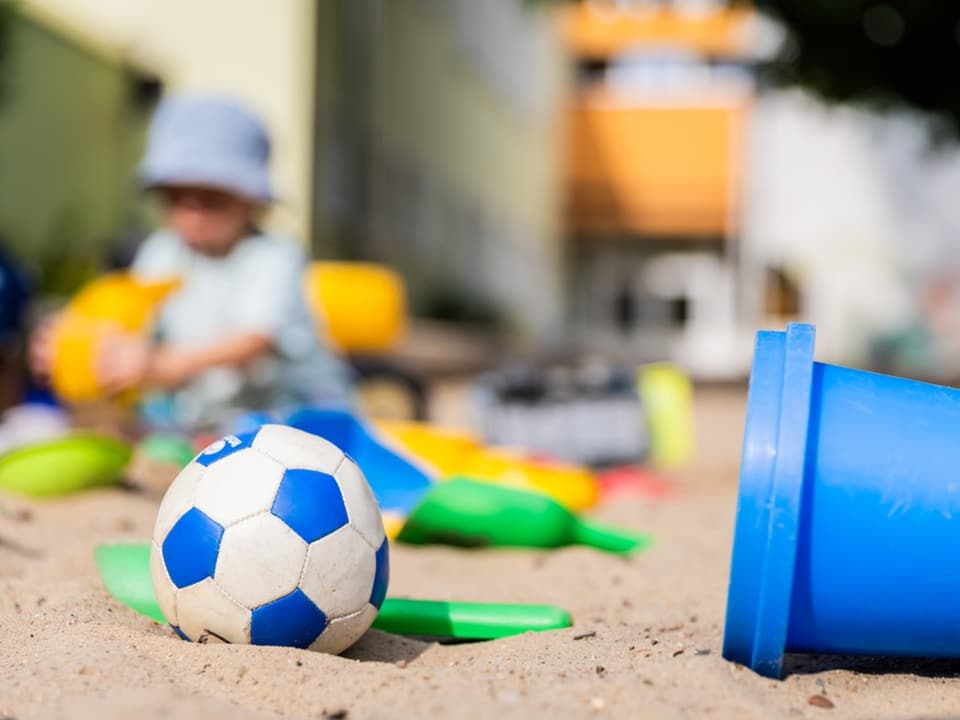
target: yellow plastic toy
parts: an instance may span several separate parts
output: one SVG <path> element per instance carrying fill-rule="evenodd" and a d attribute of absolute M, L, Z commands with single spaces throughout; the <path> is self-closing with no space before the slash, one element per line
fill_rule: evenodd
<path fill-rule="evenodd" d="M 305 276 L 305 291 L 308 303 L 315 316 L 322 319 L 325 333 L 339 350 L 347 354 L 372 354 L 381 353 L 394 347 L 405 331 L 407 310 L 405 285 L 399 275 L 384 266 L 372 263 L 323 261 L 310 263 Z"/>
<path fill-rule="evenodd" d="M 427 466 L 436 476 L 445 477 L 459 474 L 470 457 L 482 449 L 480 443 L 470 434 L 453 430 L 439 428 L 425 423 L 381 419 L 373 421 L 374 426 L 403 449 Z"/>
<path fill-rule="evenodd" d="M 650 455 L 652 463 L 658 467 L 675 468 L 688 464 L 693 459 L 694 449 L 693 388 L 690 378 L 676 366 L 664 363 L 656 363 L 641 367 L 638 374 L 638 389 L 647 419 L 650 437 Z"/>
<path fill-rule="evenodd" d="M 127 273 L 115 273 L 98 278 L 84 287 L 66 307 L 54 330 L 52 354 L 51 383 L 56 394 L 67 403 L 78 404 L 96 401 L 103 398 L 95 374 L 95 360 L 98 347 L 106 335 L 113 332 L 138 333 L 147 329 L 160 302 L 180 284 L 178 279 L 149 283 L 140 282 Z"/>
<path fill-rule="evenodd" d="M 537 490 L 553 498 L 571 511 L 578 512 L 595 505 L 599 498 L 599 489 L 594 475 L 588 470 L 580 466 L 550 462 L 530 460 L 504 450 L 486 449 L 471 456 L 462 471 L 462 475 L 473 479 Z"/>
<path fill-rule="evenodd" d="M 394 421 L 376 421 L 376 425 L 384 434 L 433 470 L 440 481 L 455 476 L 465 476 L 477 480 L 537 490 L 550 496 L 570 510 L 579 511 L 591 507 L 599 499 L 599 489 L 595 476 L 588 470 L 580 466 L 530 460 L 506 450 L 486 448 L 470 435 L 433 427 L 422 423 Z"/>

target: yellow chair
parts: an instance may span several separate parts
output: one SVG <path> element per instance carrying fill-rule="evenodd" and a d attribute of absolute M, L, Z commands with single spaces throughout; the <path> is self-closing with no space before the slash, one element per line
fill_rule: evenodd
<path fill-rule="evenodd" d="M 379 354 L 394 348 L 406 330 L 407 309 L 405 284 L 398 274 L 384 266 L 373 263 L 318 261 L 310 264 L 305 274 L 305 292 L 309 306 L 320 321 L 325 332 L 337 349 L 346 354 Z"/>

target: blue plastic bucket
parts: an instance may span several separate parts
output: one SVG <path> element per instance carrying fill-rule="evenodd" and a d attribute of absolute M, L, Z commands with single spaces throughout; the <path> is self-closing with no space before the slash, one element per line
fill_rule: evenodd
<path fill-rule="evenodd" d="M 724 640 L 723 657 L 746 665 L 764 676 L 780 677 L 784 652 L 941 657 L 960 657 L 960 575 L 955 566 L 960 554 L 960 390 L 814 362 L 814 327 L 791 323 L 785 332 L 759 332 L 750 382 Z"/>

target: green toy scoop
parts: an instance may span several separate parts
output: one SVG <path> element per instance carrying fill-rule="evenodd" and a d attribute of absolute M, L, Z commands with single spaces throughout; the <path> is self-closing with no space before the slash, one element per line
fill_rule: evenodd
<path fill-rule="evenodd" d="M 631 554 L 645 549 L 652 544 L 652 536 L 632 532 L 577 516 L 549 496 L 538 492 L 465 478 L 454 478 L 435 485 L 407 519 L 397 539 L 412 544 L 444 543 L 472 547 L 499 546 L 547 548 L 578 544 L 618 554 Z"/>
<path fill-rule="evenodd" d="M 399 634 L 472 640 L 496 639 L 526 632 L 569 628 L 573 624 L 568 612 L 555 606 L 539 605 L 455 602 L 387 598 L 373 624 L 376 629 Z M 156 602 L 149 569 L 150 546 L 146 543 L 101 545 L 95 549 L 95 560 L 104 586 L 113 597 L 130 608 L 162 624 L 167 623 Z"/>
<path fill-rule="evenodd" d="M 88 488 L 113 484 L 118 481 L 131 456 L 131 448 L 126 444 L 113 438 L 86 433 L 75 433 L 64 437 L 15 449 L 0 456 L 0 488 L 35 497 L 47 497 L 65 494 Z"/>

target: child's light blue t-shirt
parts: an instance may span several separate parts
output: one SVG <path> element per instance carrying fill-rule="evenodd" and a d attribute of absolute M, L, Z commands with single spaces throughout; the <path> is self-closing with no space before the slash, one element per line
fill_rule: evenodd
<path fill-rule="evenodd" d="M 321 403 L 347 404 L 350 398 L 349 372 L 342 362 L 323 347 L 318 330 L 319 324 L 308 309 L 303 290 L 304 256 L 297 244 L 264 233 L 243 238 L 225 257 L 211 257 L 195 252 L 173 232 L 159 231 L 146 240 L 136 255 L 132 269 L 135 275 L 147 281 L 179 277 L 183 285 L 165 301 L 157 320 L 158 340 L 183 349 L 204 347 L 240 334 L 257 333 L 272 338 L 275 352 L 242 368 L 222 367 L 205 370 L 180 389 L 163 398 L 172 423 L 187 428 L 217 428 L 229 423 L 237 414 L 247 411 L 271 411 L 304 404 Z"/>

